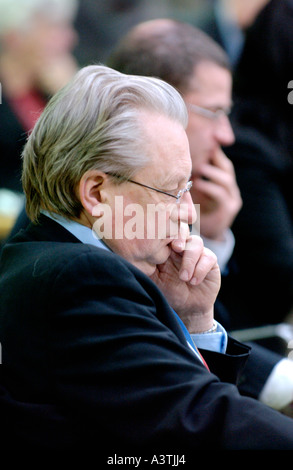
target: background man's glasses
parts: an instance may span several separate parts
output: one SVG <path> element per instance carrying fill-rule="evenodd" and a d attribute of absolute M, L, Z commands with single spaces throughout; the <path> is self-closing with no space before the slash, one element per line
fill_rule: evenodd
<path fill-rule="evenodd" d="M 221 109 L 213 110 L 209 108 L 203 107 L 193 104 L 189 103 L 187 106 L 190 111 L 200 115 L 209 119 L 215 121 L 224 116 L 228 117 L 231 112 L 231 108 L 225 108 Z"/>

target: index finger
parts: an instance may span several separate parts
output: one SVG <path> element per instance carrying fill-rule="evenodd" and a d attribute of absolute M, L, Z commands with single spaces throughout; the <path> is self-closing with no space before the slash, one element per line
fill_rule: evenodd
<path fill-rule="evenodd" d="M 185 249 L 182 255 L 182 259 L 181 266 L 179 272 L 179 276 L 182 281 L 189 281 L 193 280 L 195 268 L 202 254 L 204 247 L 203 241 L 200 236 L 195 235 L 189 237 L 185 245 Z"/>
<path fill-rule="evenodd" d="M 174 251 L 178 253 L 179 253 L 183 252 L 186 248 L 186 244 L 187 240 L 190 235 L 190 230 L 188 224 L 185 224 L 181 223 L 178 228 L 178 236 L 171 242 L 171 246 Z"/>
<path fill-rule="evenodd" d="M 230 159 L 229 159 L 223 151 L 222 149 L 218 149 L 214 154 L 211 159 L 211 163 L 220 168 L 221 169 L 234 173 L 234 166 Z"/>

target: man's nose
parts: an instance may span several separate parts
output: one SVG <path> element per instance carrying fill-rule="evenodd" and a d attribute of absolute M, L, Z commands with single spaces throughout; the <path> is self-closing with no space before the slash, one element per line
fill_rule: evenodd
<path fill-rule="evenodd" d="M 179 203 L 174 205 L 174 211 L 173 209 L 171 218 L 175 221 L 175 217 L 176 218 L 178 222 L 185 223 L 189 225 L 191 225 L 196 222 L 197 216 L 197 215 L 190 192 L 188 191 L 189 192 L 185 192 L 181 199 Z"/>
<path fill-rule="evenodd" d="M 232 145 L 235 141 L 235 136 L 228 116 L 224 115 L 223 115 L 217 120 L 216 125 L 216 136 L 219 143 L 223 146 L 228 146 Z"/>

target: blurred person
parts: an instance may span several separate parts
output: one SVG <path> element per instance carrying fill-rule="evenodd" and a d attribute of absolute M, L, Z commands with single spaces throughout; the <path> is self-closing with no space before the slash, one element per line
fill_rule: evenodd
<path fill-rule="evenodd" d="M 244 203 L 233 224 L 233 231 L 237 240 L 234 253 L 235 269 L 222 285 L 222 294 L 233 311 L 240 312 L 233 319 L 233 328 L 253 327 L 264 324 L 275 324 L 287 321 L 293 306 L 293 215 L 292 192 L 293 164 L 293 141 L 292 137 L 293 109 L 289 102 L 289 84 L 292 79 L 293 61 L 293 1 L 280 2 L 272 0 L 261 12 L 253 25 L 248 32 L 244 50 L 235 74 L 233 95 L 235 103 L 231 117 L 236 139 L 235 144 L 225 149 L 234 164 L 238 182 Z"/>
<path fill-rule="evenodd" d="M 79 4 L 78 11 L 74 23 L 74 25 L 79 35 L 79 40 L 74 52 L 79 64 L 83 66 L 98 62 L 104 62 L 110 51 L 120 37 L 132 26 L 141 21 L 161 15 L 163 10 L 165 17 L 168 2 L 157 2 L 157 0 L 82 0 Z"/>
<path fill-rule="evenodd" d="M 200 30 L 188 24 L 168 19 L 159 19 L 141 23 L 130 30 L 118 43 L 108 60 L 110 66 L 124 73 L 153 76 L 161 78 L 179 90 L 187 106 L 189 118 L 186 130 L 189 142 L 192 164 L 191 180 L 193 185 L 190 191 L 194 203 L 200 203 L 200 233 L 206 246 L 216 253 L 222 274 L 222 284 L 233 272 L 230 266 L 234 264 L 233 253 L 235 240 L 230 228 L 242 205 L 241 197 L 235 176 L 233 165 L 223 152 L 222 147 L 234 143 L 234 135 L 228 116 L 232 103 L 232 79 L 230 63 L 223 49 Z M 242 392 L 264 401 L 281 410 L 292 402 L 293 386 L 293 363 L 280 355 L 261 347 L 254 343 L 251 356 L 243 375 L 240 388 Z M 238 313 L 237 308 L 231 312 L 226 308 L 226 297 L 225 303 L 217 301 L 216 317 L 229 329 L 231 316 L 235 317 Z M 221 289 L 218 298 L 222 300 Z"/>
<path fill-rule="evenodd" d="M 70 79 L 77 70 L 77 65 L 72 52 L 78 38 L 72 26 L 77 6 L 77 0 L 0 0 L 0 79 L 2 91 L 2 103 L 0 107 L 0 188 L 5 188 L 12 191 L 21 192 L 21 162 L 20 155 L 28 133 L 32 128 L 37 118 L 44 107 L 48 97 L 52 95 Z"/>
<path fill-rule="evenodd" d="M 188 117 L 185 105 L 179 93 L 160 79 L 125 75 L 104 66 L 90 66 L 81 70 L 68 85 L 51 99 L 34 128 L 24 149 L 23 181 L 28 214 L 33 222 L 4 248 L 0 268 L 0 337 L 2 352 L 0 408 L 6 449 L 97 449 L 100 461 L 114 454 L 124 456 L 131 449 L 133 455 L 180 452 L 188 464 L 196 461 L 198 449 L 293 449 L 293 420 L 250 398 L 241 397 L 233 384 L 247 359 L 248 348 L 228 337 L 225 331 L 213 318 L 213 305 L 220 286 L 220 272 L 215 255 L 202 244 L 200 237 L 189 235 L 188 225 L 196 218 L 190 192 L 191 165 L 188 140 L 185 131 Z M 157 205 L 166 223 L 166 235 L 131 237 L 127 228 L 132 219 L 133 207 L 141 207 L 144 219 L 148 205 Z M 118 236 L 105 236 L 105 227 L 118 231 Z M 187 332 L 179 316 L 189 323 L 191 336 Z M 196 346 L 202 347 L 202 358 Z"/>

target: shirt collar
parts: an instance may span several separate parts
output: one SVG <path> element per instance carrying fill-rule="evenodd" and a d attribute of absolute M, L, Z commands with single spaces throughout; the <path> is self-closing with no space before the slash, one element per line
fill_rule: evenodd
<path fill-rule="evenodd" d="M 67 230 L 74 235 L 77 239 L 83 243 L 93 245 L 103 249 L 110 250 L 107 246 L 97 235 L 94 230 L 79 223 L 75 221 L 66 219 L 58 214 L 43 210 L 42 213 L 46 216 L 50 218 L 61 225 Z"/>

